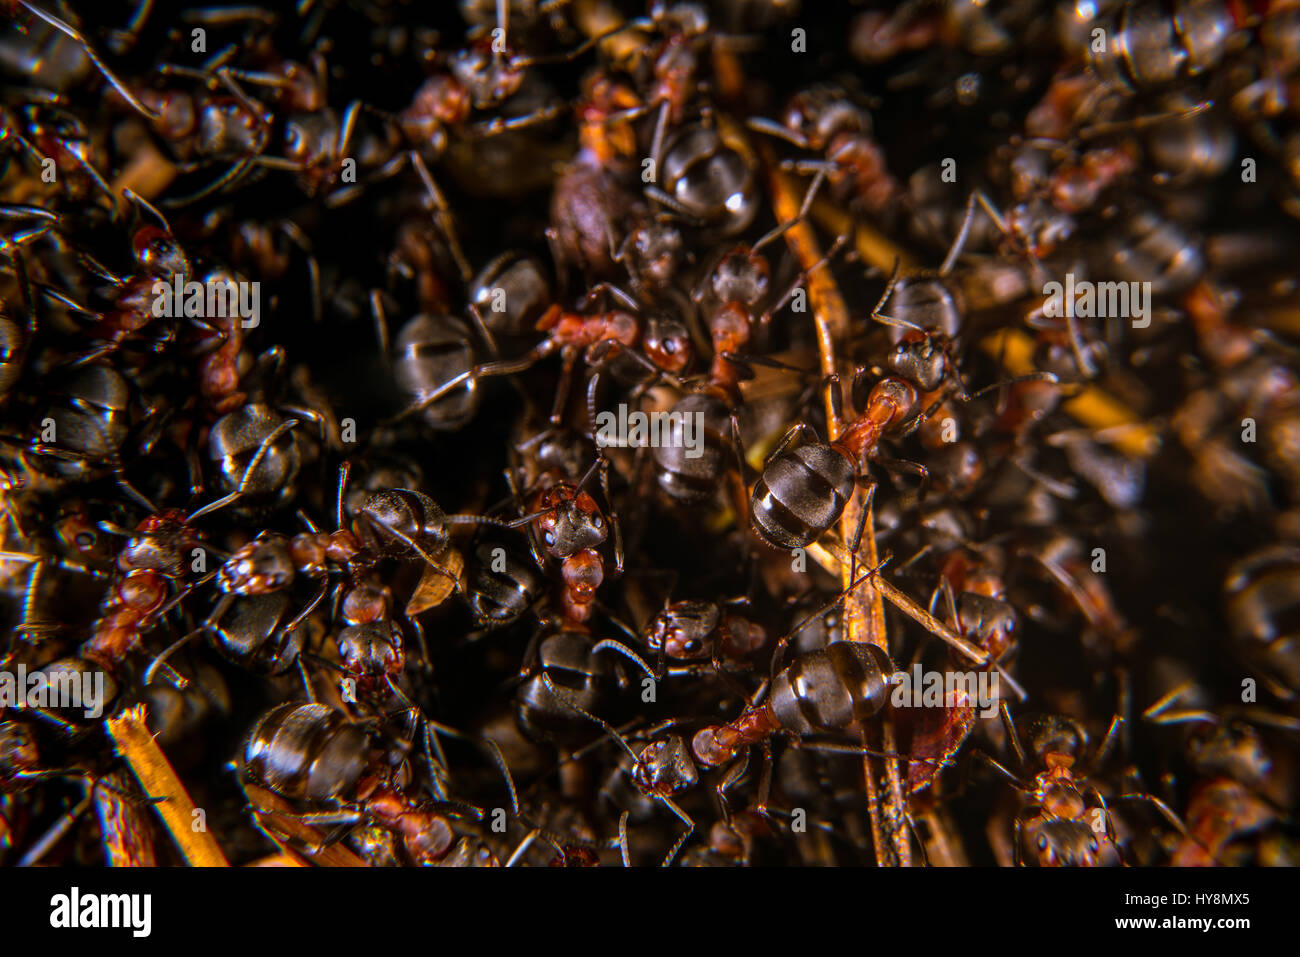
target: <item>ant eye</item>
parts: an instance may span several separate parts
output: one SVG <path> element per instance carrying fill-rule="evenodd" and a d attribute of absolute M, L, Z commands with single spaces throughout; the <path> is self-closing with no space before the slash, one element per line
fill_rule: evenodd
<path fill-rule="evenodd" d="M 544 538 L 545 544 L 549 546 L 555 544 L 555 535 L 549 531 L 544 534 Z"/>
<path fill-rule="evenodd" d="M 1093 839 L 1090 843 L 1090 849 L 1092 852 L 1096 852 L 1099 846 L 1097 840 Z"/>
<path fill-rule="evenodd" d="M 597 528 L 601 528 L 602 522 L 600 516 L 594 516 L 592 522 L 593 520 L 593 525 Z"/>
<path fill-rule="evenodd" d="M 1037 845 L 1040 850 L 1046 850 L 1048 846 L 1048 838 L 1044 835 L 1040 835 L 1038 839 Z"/>

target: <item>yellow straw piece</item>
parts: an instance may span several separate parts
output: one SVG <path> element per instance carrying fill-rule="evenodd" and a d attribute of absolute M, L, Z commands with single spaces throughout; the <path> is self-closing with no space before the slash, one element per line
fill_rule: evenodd
<path fill-rule="evenodd" d="M 142 704 L 106 720 L 107 728 L 119 754 L 127 761 L 147 796 L 164 798 L 155 808 L 188 862 L 192 866 L 230 866 L 212 835 L 206 831 L 193 831 L 195 805 L 156 742 L 145 721 L 146 707 Z"/>

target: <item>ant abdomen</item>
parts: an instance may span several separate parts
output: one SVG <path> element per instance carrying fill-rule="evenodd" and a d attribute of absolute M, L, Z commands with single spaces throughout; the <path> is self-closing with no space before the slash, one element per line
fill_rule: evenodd
<path fill-rule="evenodd" d="M 244 753 L 244 770 L 250 777 L 286 798 L 322 801 L 343 797 L 353 791 L 366 766 L 367 734 L 360 725 L 350 722 L 343 713 L 322 704 L 291 704 L 280 705 L 263 716 L 250 734 Z"/>
<path fill-rule="evenodd" d="M 769 708 L 783 730 L 799 735 L 846 730 L 854 723 L 872 717 L 884 707 L 890 696 L 890 678 L 895 669 L 887 654 L 875 645 L 865 643 L 836 642 L 795 659 L 773 682 Z"/>
<path fill-rule="evenodd" d="M 471 565 L 466 589 L 467 599 L 476 622 L 481 627 L 494 628 L 509 624 L 522 616 L 537 598 L 542 588 L 542 581 L 534 568 L 507 549 L 488 543 L 481 543 L 475 551 L 476 562 Z"/>
<path fill-rule="evenodd" d="M 852 494 L 855 482 L 855 470 L 847 457 L 829 445 L 807 444 L 780 455 L 769 463 L 755 485 L 751 501 L 751 519 L 765 540 L 776 547 L 788 549 L 805 546 L 816 540 L 838 520 Z"/>
<path fill-rule="evenodd" d="M 687 448 L 685 442 L 666 442 L 655 446 L 654 454 L 659 470 L 658 483 L 670 497 L 684 504 L 695 504 L 708 500 L 716 491 L 730 463 L 732 452 L 730 429 L 731 412 L 723 401 L 709 393 L 694 393 L 679 400 L 668 415 L 676 417 L 680 413 L 682 422 L 695 421 L 701 424 L 697 448 Z"/>
<path fill-rule="evenodd" d="M 459 376 L 467 376 L 464 384 L 428 403 L 423 409 L 423 418 L 431 428 L 444 431 L 456 431 L 472 419 L 478 410 L 481 394 L 474 374 L 475 359 L 469 327 L 458 318 L 446 315 L 419 315 L 408 322 L 400 331 L 394 346 L 393 371 L 397 385 L 416 405 L 424 402 Z"/>
<path fill-rule="evenodd" d="M 386 489 L 371 494 L 359 510 L 357 526 L 362 540 L 378 554 L 412 559 L 418 556 L 420 548 L 435 558 L 448 544 L 446 515 L 432 499 L 422 493 L 406 489 Z"/>

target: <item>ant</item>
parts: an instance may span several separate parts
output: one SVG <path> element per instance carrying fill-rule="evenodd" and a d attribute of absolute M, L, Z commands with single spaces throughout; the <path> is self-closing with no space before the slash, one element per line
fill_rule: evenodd
<path fill-rule="evenodd" d="M 802 421 L 791 428 L 765 460 L 763 471 L 751 490 L 749 510 L 754 527 L 770 546 L 787 549 L 805 546 L 817 540 L 839 520 L 868 458 L 880 459 L 878 448 L 883 437 L 893 430 L 904 436 L 919 427 L 940 407 L 952 388 L 964 403 L 1014 382 L 1030 380 L 1058 381 L 1053 373 L 1040 372 L 1005 380 L 971 394 L 963 384 L 951 346 L 963 322 L 960 308 L 943 280 L 952 269 L 969 233 L 976 201 L 973 195 L 968 201 L 963 225 L 936 276 L 922 275 L 900 281 L 897 264 L 870 318 L 905 330 L 886 360 L 886 374 L 869 390 L 862 413 L 845 423 L 837 439 L 829 444 L 814 441 L 791 448 L 795 439 L 813 428 Z M 844 424 L 838 374 L 829 377 L 833 419 Z M 920 464 L 881 460 L 883 465 L 908 468 L 920 474 L 923 492 L 930 473 Z M 887 316 L 881 310 L 894 297 L 900 316 Z M 929 408 L 920 409 L 923 397 L 938 395 Z"/>
<path fill-rule="evenodd" d="M 1078 721 L 1059 715 L 1036 715 L 1027 725 L 1028 754 L 1004 701 L 1000 713 L 1020 767 L 1033 774 L 1032 778 L 1020 778 L 984 752 L 975 753 L 1024 795 L 1024 804 L 1014 817 L 1014 859 L 1016 866 L 1025 866 L 1026 856 L 1033 866 L 1115 866 L 1124 863 L 1110 811 L 1102 792 L 1089 779 L 1104 761 L 1124 720 L 1116 714 L 1100 744 L 1090 754 L 1088 735 Z M 1188 830 L 1174 811 L 1161 799 L 1148 793 L 1125 793 L 1117 800 L 1137 800 L 1149 803 L 1186 835 Z"/>

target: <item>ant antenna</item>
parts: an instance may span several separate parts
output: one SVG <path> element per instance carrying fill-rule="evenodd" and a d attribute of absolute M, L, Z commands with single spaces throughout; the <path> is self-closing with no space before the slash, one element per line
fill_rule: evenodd
<path fill-rule="evenodd" d="M 32 14 L 67 36 L 81 46 L 87 57 L 111 85 L 133 108 L 151 121 L 158 121 L 161 115 L 151 110 L 139 101 L 98 55 L 83 34 L 61 19 L 34 6 L 26 0 L 19 0 L 20 4 Z"/>
<path fill-rule="evenodd" d="M 164 229 L 168 234 L 172 234 L 173 232 L 169 222 L 165 216 L 151 203 L 144 197 L 136 193 L 128 187 L 123 188 L 123 195 L 128 201 L 136 203 L 139 206 L 148 211 L 160 222 Z"/>
<path fill-rule="evenodd" d="M 655 675 L 642 658 L 625 645 L 613 639 L 603 639 L 595 644 L 592 650 L 592 654 L 608 649 L 616 651 L 636 664 L 649 677 L 654 679 Z"/>

